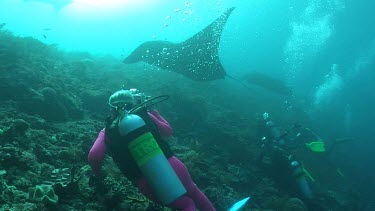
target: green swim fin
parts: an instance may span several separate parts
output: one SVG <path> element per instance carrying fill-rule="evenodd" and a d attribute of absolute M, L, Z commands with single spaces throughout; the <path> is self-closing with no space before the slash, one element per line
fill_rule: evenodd
<path fill-rule="evenodd" d="M 314 142 L 306 143 L 305 142 L 305 146 L 313 152 L 324 152 L 326 151 L 325 147 L 325 143 L 322 141 L 312 141 Z"/>

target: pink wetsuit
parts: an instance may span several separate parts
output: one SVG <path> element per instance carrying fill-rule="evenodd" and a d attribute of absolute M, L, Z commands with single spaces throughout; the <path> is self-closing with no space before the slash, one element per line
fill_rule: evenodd
<path fill-rule="evenodd" d="M 206 196 L 204 195 L 192 180 L 190 175 L 187 169 L 183 163 L 174 156 L 173 156 L 168 159 L 170 164 L 176 173 L 186 189 L 187 193 L 170 204 L 169 203 L 168 207 L 181 210 L 188 211 L 194 211 L 197 209 L 204 211 L 210 211 L 215 210 L 213 206 Z M 106 154 L 105 133 L 105 129 L 102 129 L 99 134 L 96 140 L 89 153 L 88 158 L 89 164 L 93 170 L 96 175 L 100 175 L 103 160 Z M 158 111 L 155 110 L 148 112 L 149 117 L 155 122 L 157 126 L 161 136 L 171 136 L 173 132 L 171 127 L 167 121 L 160 115 Z M 151 200 L 157 203 L 157 199 L 153 192 L 151 188 L 144 177 L 142 177 L 136 182 L 139 190 L 143 194 Z"/>

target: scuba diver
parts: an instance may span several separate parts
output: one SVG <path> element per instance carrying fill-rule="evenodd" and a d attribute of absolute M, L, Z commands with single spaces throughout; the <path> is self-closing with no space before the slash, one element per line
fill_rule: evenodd
<path fill-rule="evenodd" d="M 187 211 L 194 211 L 197 209 L 207 211 L 215 210 L 212 204 L 205 195 L 192 180 L 190 175 L 186 167 L 179 159 L 175 157 L 164 137 L 172 136 L 172 128 L 168 122 L 161 116 L 157 110 L 147 110 L 150 106 L 165 100 L 169 97 L 167 96 L 162 96 L 151 98 L 135 89 L 125 90 L 121 89 L 110 96 L 108 103 L 111 107 L 112 113 L 111 117 L 107 119 L 105 128 L 101 130 L 88 155 L 88 161 L 95 175 L 100 177 L 102 175 L 101 166 L 107 151 L 123 174 L 137 187 L 141 193 L 155 203 L 175 209 Z"/>
<path fill-rule="evenodd" d="M 328 205 L 325 200 L 329 201 L 329 197 L 319 190 L 319 185 L 314 187 L 314 192 L 312 188 L 315 180 L 308 171 L 304 168 L 303 163 L 294 155 L 299 155 L 299 158 L 303 157 L 307 158 L 316 155 L 312 160 L 321 161 L 320 170 L 325 166 L 330 169 L 321 172 L 319 184 L 322 185 L 321 176 L 327 174 L 331 174 L 336 168 L 325 157 L 331 153 L 333 147 L 337 144 L 333 143 L 327 150 L 324 141 L 315 132 L 299 124 L 294 125 L 283 134 L 271 118 L 268 113 L 264 113 L 261 118 L 261 122 L 259 132 L 262 133 L 262 147 L 258 162 L 274 179 L 278 186 L 286 190 L 291 194 L 301 199 L 309 210 L 318 211 L 332 210 L 331 206 L 340 206 L 337 204 L 332 203 Z M 351 139 L 337 139 L 336 143 L 343 143 Z M 338 171 L 339 178 L 343 177 L 342 173 Z M 331 184 L 333 181 L 327 181 Z"/>
<path fill-rule="evenodd" d="M 263 129 L 262 133 L 267 135 L 262 137 L 262 148 L 261 153 L 258 159 L 258 162 L 268 168 L 269 172 L 279 184 L 290 190 L 291 189 L 299 195 L 302 199 L 306 199 L 308 200 L 313 198 L 312 191 L 307 178 L 312 178 L 309 174 L 303 167 L 299 161 L 290 153 L 291 141 L 292 140 L 286 139 L 287 133 L 281 133 L 279 129 L 271 119 L 268 113 L 264 113 L 262 116 L 262 127 Z"/>

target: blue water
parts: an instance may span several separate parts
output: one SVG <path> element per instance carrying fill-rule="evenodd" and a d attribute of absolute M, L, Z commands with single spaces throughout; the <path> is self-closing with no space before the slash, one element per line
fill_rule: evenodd
<path fill-rule="evenodd" d="M 375 188 L 374 181 L 368 181 L 369 186 L 363 185 L 363 179 L 374 180 L 374 175 L 375 132 L 373 124 L 375 117 L 375 26 L 375 16 L 373 12 L 375 1 L 366 0 L 352 1 L 338 0 L 322 1 L 318 0 L 258 1 L 253 0 L 181 1 L 154 0 L 150 1 L 123 0 L 121 4 L 111 6 L 109 2 L 119 2 L 107 0 L 107 4 L 91 4 L 81 0 L 66 1 L 66 5 L 52 6 L 51 1 L 1 0 L 0 5 L 0 23 L 6 23 L 5 28 L 20 36 L 31 36 L 49 44 L 58 44 L 62 49 L 87 51 L 98 54 L 109 54 L 119 58 L 129 55 L 141 42 L 152 40 L 166 40 L 176 42 L 183 41 L 210 23 L 227 9 L 235 5 L 237 7 L 229 19 L 223 33 L 220 49 L 220 58 L 229 75 L 240 76 L 252 71 L 264 72 L 282 80 L 292 87 L 295 93 L 293 106 L 300 107 L 311 119 L 311 127 L 323 137 L 330 138 L 350 137 L 355 140 L 340 147 L 342 157 L 335 157 L 336 161 L 344 166 L 343 170 L 352 178 L 353 184 L 361 184 L 364 192 Z M 225 86 L 231 86 L 235 83 L 229 83 Z"/>

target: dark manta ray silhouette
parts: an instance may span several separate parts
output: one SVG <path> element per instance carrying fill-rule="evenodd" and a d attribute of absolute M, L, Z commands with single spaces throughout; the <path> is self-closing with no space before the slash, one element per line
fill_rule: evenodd
<path fill-rule="evenodd" d="M 179 73 L 191 79 L 199 81 L 207 81 L 220 79 L 224 79 L 227 75 L 219 59 L 218 50 L 223 29 L 228 18 L 234 9 L 233 6 L 213 22 L 202 30 L 188 39 L 180 43 L 174 43 L 166 41 L 152 41 L 144 42 L 131 53 L 123 62 L 127 64 L 134 63 L 142 61 L 152 65 L 154 65 L 164 69 Z"/>
<path fill-rule="evenodd" d="M 291 87 L 289 87 L 282 81 L 275 78 L 273 78 L 265 74 L 258 72 L 254 72 L 247 74 L 244 76 L 244 80 L 250 84 L 253 84 L 264 88 L 275 93 L 286 96 L 292 96 L 293 94 Z"/>

